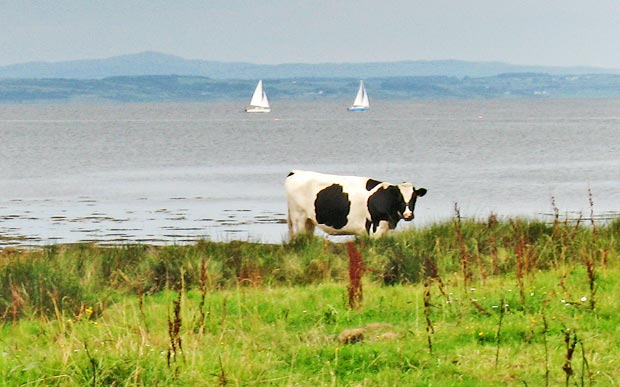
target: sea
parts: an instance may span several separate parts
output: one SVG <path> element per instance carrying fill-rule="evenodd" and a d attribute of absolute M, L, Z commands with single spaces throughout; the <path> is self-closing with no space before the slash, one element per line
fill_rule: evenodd
<path fill-rule="evenodd" d="M 291 169 L 301 169 L 336 174 L 367 176 L 394 183 L 408 181 L 429 191 L 426 196 L 418 200 L 414 222 L 401 222 L 397 230 L 420 228 L 459 217 L 473 219 L 522 217 L 552 221 L 554 214 L 568 220 L 595 218 L 597 222 L 617 218 L 620 210 L 620 100 L 375 100 L 368 112 L 347 112 L 345 101 L 273 101 L 271 114 L 244 114 L 245 101 L 196 103 L 124 103 L 0 104 L 0 247 L 38 247 L 61 243 L 91 242 L 102 244 L 186 244 L 201 240 L 224 241 L 238 240 L 279 244 L 288 239 L 286 199 L 282 183 Z"/>

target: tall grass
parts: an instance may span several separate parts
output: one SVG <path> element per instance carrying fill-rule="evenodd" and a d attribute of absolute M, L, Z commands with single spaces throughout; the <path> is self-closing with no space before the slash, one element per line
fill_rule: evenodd
<path fill-rule="evenodd" d="M 493 216 L 484 222 L 461 219 L 378 239 L 360 238 L 353 243 L 364 270 L 364 303 L 350 308 L 347 288 L 349 254 L 346 246 L 306 235 L 282 245 L 202 242 L 189 246 L 132 246 L 58 245 L 35 251 L 3 250 L 0 254 L 0 378 L 9 386 L 108 386 L 271 385 L 275 386 L 398 385 L 605 385 L 620 382 L 620 372 L 616 366 L 620 345 L 617 309 L 620 221 L 594 226 L 556 221 L 550 224 L 519 219 L 500 220 Z M 337 340 L 340 332 L 353 329 L 359 334 L 349 345 Z M 468 270 L 462 270 L 465 255 Z"/>
<path fill-rule="evenodd" d="M 177 289 L 183 281 L 187 287 L 208 290 L 229 289 L 238 286 L 296 286 L 348 279 L 347 249 L 345 244 L 334 244 L 322 239 L 305 235 L 286 244 L 275 245 L 241 242 L 222 243 L 205 241 L 189 246 L 163 246 L 126 245 L 115 247 L 100 247 L 90 244 L 48 246 L 41 251 L 24 251 L 5 249 L 0 252 L 0 310 L 4 320 L 13 320 L 24 316 L 53 315 L 56 308 L 69 313 L 78 313 L 84 305 L 96 305 L 96 314 L 120 294 L 150 294 L 169 289 Z M 432 262 L 434 277 L 460 273 L 463 285 L 486 279 L 487 273 L 517 275 L 522 301 L 525 297 L 524 287 L 529 274 L 541 270 L 581 267 L 586 268 L 592 309 L 596 290 L 596 267 L 603 267 L 618 257 L 620 250 L 620 220 L 595 227 L 556 222 L 549 224 L 521 219 L 498 220 L 493 215 L 485 222 L 458 219 L 454 222 L 443 223 L 381 239 L 362 238 L 355 243 L 364 261 L 363 266 L 372 279 L 388 284 L 424 282 L 425 263 Z"/>

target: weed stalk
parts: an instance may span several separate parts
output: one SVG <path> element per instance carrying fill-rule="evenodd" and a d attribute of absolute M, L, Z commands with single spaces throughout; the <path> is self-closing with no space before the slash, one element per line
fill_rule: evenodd
<path fill-rule="evenodd" d="M 226 376 L 225 369 L 224 369 L 221 357 L 221 355 L 219 355 L 219 363 L 220 369 L 218 375 L 218 384 L 223 387 L 227 385 L 228 384 L 228 380 Z"/>
<path fill-rule="evenodd" d="M 461 217 L 460 210 L 456 202 L 454 206 L 455 214 L 455 218 L 454 225 L 457 238 L 457 242 L 459 246 L 460 250 L 461 260 L 461 266 L 463 277 L 464 288 L 467 289 L 472 276 L 469 266 L 469 258 L 468 256 L 461 225 Z"/>
<path fill-rule="evenodd" d="M 22 308 L 25 302 L 19 293 L 19 288 L 15 284 L 11 284 L 10 287 L 11 296 L 12 304 L 12 317 L 13 325 L 16 325 L 18 317 L 19 309 Z"/>
<path fill-rule="evenodd" d="M 201 299 L 200 297 L 199 310 L 200 320 L 199 331 L 201 335 L 204 331 L 206 318 L 205 307 L 207 291 L 207 267 L 205 258 L 203 257 L 201 261 L 200 272 L 200 277 L 199 284 Z"/>
<path fill-rule="evenodd" d="M 519 289 L 520 299 L 523 308 L 526 308 L 525 288 L 524 277 L 528 270 L 527 253 L 527 242 L 522 230 L 518 222 L 511 220 L 510 223 L 511 223 L 516 240 L 515 253 L 515 261 L 517 281 Z"/>
<path fill-rule="evenodd" d="M 354 309 L 359 307 L 362 303 L 363 297 L 362 281 L 361 281 L 364 270 L 363 261 L 361 255 L 353 242 L 347 242 L 347 250 L 349 258 L 349 278 L 348 297 L 349 307 Z"/>
<path fill-rule="evenodd" d="M 447 302 L 451 301 L 445 289 L 445 286 L 441 277 L 439 274 L 439 270 L 433 258 L 431 257 L 426 257 L 424 261 L 424 269 L 425 277 L 430 280 L 437 282 L 440 292 Z"/>
<path fill-rule="evenodd" d="M 585 381 L 584 379 L 587 372 L 589 385 L 592 386 L 592 373 L 591 375 L 589 364 L 585 355 L 585 350 L 583 342 L 583 340 L 580 340 L 581 353 L 582 359 L 582 364 L 581 383 L 581 387 L 585 386 Z"/>
<path fill-rule="evenodd" d="M 92 386 L 95 387 L 97 386 L 97 363 L 96 359 L 93 358 L 90 352 L 88 347 L 87 342 L 84 342 L 84 346 L 85 352 L 89 360 L 90 366 L 91 364 L 92 374 Z"/>
<path fill-rule="evenodd" d="M 497 344 L 495 360 L 495 367 L 497 370 L 499 363 L 499 358 L 501 342 L 501 336 L 503 319 L 505 314 L 506 308 L 506 304 L 505 299 L 502 298 L 501 300 L 500 309 L 499 307 L 500 315 L 498 321 L 498 326 L 496 334 L 496 342 Z"/>
<path fill-rule="evenodd" d="M 178 297 L 173 302 L 173 309 L 172 316 L 168 313 L 168 324 L 169 346 L 167 353 L 167 362 L 168 368 L 171 368 L 171 363 L 174 362 L 175 364 L 179 354 L 183 355 L 182 340 L 180 333 L 182 325 L 181 312 L 182 291 L 178 291 Z M 175 367 L 175 377 L 178 376 L 178 367 Z"/>
<path fill-rule="evenodd" d="M 137 285 L 138 298 L 140 317 L 147 332 L 149 331 L 149 329 L 144 308 L 144 292 L 141 280 Z"/>
<path fill-rule="evenodd" d="M 562 368 L 566 375 L 565 386 L 568 387 L 571 377 L 574 373 L 572 366 L 572 359 L 578 340 L 576 333 L 571 330 L 570 328 L 566 328 L 564 332 L 564 340 L 566 349 L 565 362 Z"/>
<path fill-rule="evenodd" d="M 432 340 L 432 336 L 434 333 L 434 329 L 430 318 L 431 298 L 431 285 L 432 279 L 429 277 L 427 277 L 424 283 L 424 311 L 426 328 L 427 340 L 427 344 L 430 355 L 433 353 Z"/>
<path fill-rule="evenodd" d="M 543 345 L 545 361 L 545 387 L 549 386 L 550 371 L 549 364 L 549 358 L 548 341 L 547 336 L 549 332 L 549 327 L 545 311 L 547 306 L 549 305 L 550 300 L 549 295 L 542 304 L 540 313 L 542 317 L 543 328 L 542 333 Z"/>
<path fill-rule="evenodd" d="M 594 218 L 594 205 L 592 192 L 588 188 L 588 195 L 590 207 L 590 218 L 592 229 L 592 248 L 590 252 L 586 251 L 584 255 L 584 261 L 588 276 L 588 283 L 590 292 L 589 305 L 591 310 L 595 309 L 596 276 L 595 267 L 595 260 L 594 256 L 598 248 L 598 237 L 597 230 Z M 604 253 L 602 261 L 606 260 Z"/>

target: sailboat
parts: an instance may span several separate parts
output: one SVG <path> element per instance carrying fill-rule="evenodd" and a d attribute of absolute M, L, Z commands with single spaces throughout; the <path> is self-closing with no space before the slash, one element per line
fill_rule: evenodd
<path fill-rule="evenodd" d="M 260 79 L 255 89 L 250 102 L 250 105 L 246 107 L 245 111 L 249 113 L 267 113 L 271 111 L 269 102 L 266 94 L 263 88 L 263 84 Z"/>
<path fill-rule="evenodd" d="M 360 85 L 355 99 L 352 106 L 347 109 L 350 111 L 367 111 L 369 108 L 369 101 L 367 93 L 364 84 L 362 80 L 360 80 Z"/>

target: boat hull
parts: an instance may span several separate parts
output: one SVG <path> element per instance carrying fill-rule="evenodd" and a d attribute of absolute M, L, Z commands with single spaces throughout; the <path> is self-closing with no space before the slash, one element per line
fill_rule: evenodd
<path fill-rule="evenodd" d="M 348 111 L 357 112 L 364 111 L 368 111 L 369 109 L 370 108 L 366 107 L 353 106 L 348 108 Z"/>
<path fill-rule="evenodd" d="M 245 112 L 250 113 L 268 113 L 272 110 L 270 108 L 255 106 L 249 106 L 245 108 Z"/>

